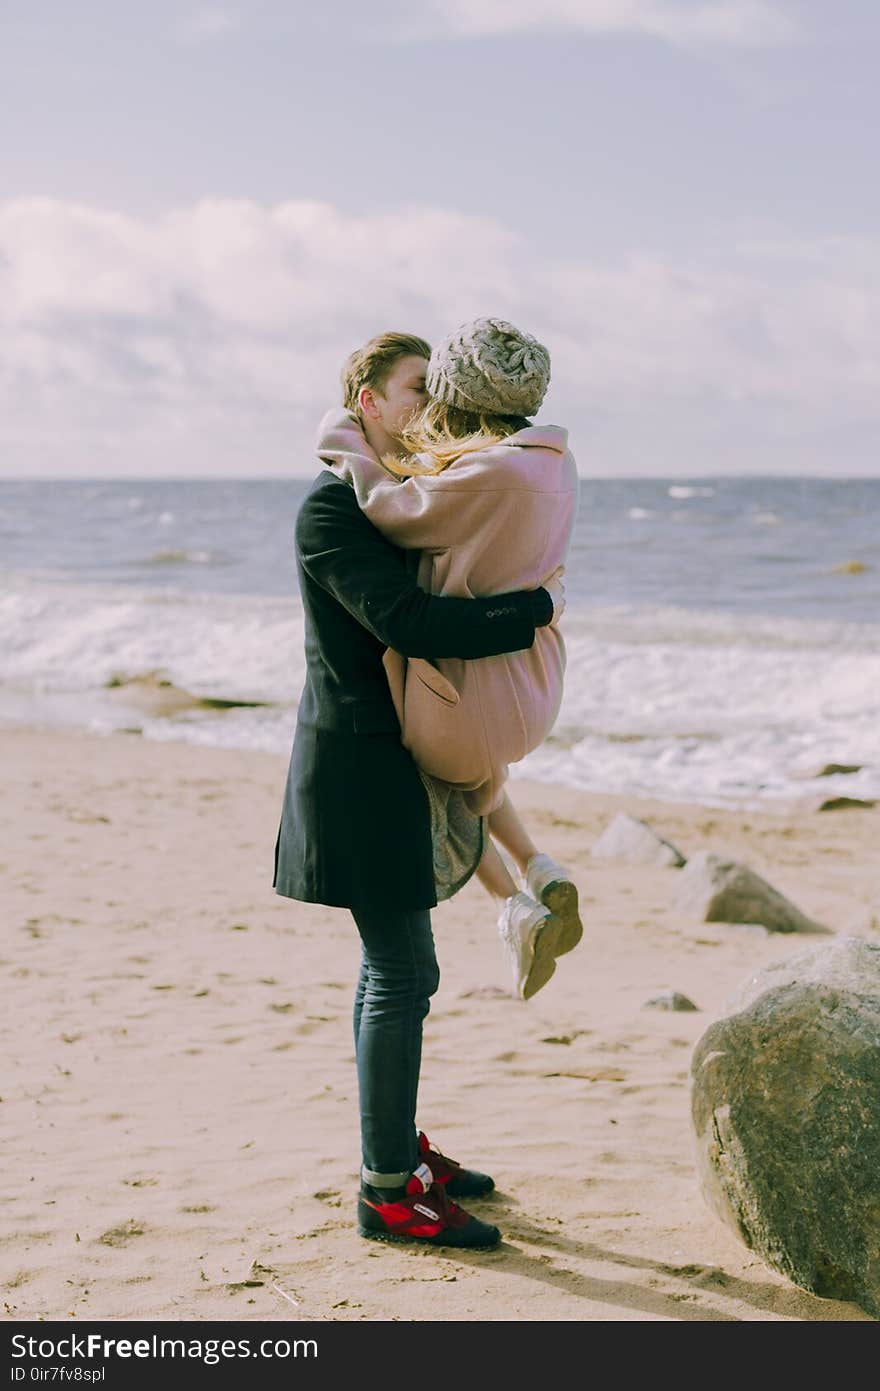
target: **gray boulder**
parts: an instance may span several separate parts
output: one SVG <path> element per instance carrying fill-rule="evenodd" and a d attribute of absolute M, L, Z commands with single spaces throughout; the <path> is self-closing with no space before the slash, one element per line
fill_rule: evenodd
<path fill-rule="evenodd" d="M 826 933 L 828 929 L 810 919 L 759 875 L 742 863 L 709 851 L 701 851 L 692 857 L 679 878 L 676 908 L 682 914 L 697 917 L 701 920 L 762 925 L 770 931 Z"/>
<path fill-rule="evenodd" d="M 672 844 L 661 837 L 644 821 L 621 812 L 611 823 L 592 847 L 592 855 L 598 858 L 622 860 L 631 863 L 678 867 L 686 864 L 685 857 Z"/>
<path fill-rule="evenodd" d="M 880 1312 L 880 945 L 843 937 L 762 970 L 747 980 L 698 1042 L 691 1063 L 691 1108 L 701 1189 L 711 1208 L 750 1248 L 796 1284 L 823 1297 L 854 1301 L 876 1318 Z"/>

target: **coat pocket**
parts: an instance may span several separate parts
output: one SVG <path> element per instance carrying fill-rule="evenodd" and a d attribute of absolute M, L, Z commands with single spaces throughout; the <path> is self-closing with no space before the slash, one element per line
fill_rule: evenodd
<path fill-rule="evenodd" d="M 435 778 L 466 790 L 480 786 L 491 775 L 491 763 L 480 706 L 467 701 L 452 681 L 424 659 L 410 659 L 407 666 L 402 723 L 403 743 L 420 767 Z"/>
<path fill-rule="evenodd" d="M 460 702 L 460 695 L 455 685 L 436 668 L 432 664 L 421 658 L 411 658 L 408 665 L 408 681 L 416 680 L 433 695 L 449 706 L 457 706 Z"/>

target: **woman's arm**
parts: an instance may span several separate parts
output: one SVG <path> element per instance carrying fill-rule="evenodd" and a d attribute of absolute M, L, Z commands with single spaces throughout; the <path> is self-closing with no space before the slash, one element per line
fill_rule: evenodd
<path fill-rule="evenodd" d="M 334 474 L 351 484 L 361 510 L 389 540 L 406 549 L 441 549 L 458 544 L 479 534 L 483 525 L 496 511 L 505 483 L 502 466 L 495 466 L 490 477 L 485 455 L 474 455 L 458 460 L 440 473 L 396 479 L 370 453 L 341 454 L 333 466 Z"/>

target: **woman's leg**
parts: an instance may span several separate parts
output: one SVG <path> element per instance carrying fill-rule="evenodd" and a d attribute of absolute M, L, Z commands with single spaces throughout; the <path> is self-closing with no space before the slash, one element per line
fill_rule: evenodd
<path fill-rule="evenodd" d="M 513 858 L 524 876 L 528 868 L 527 889 L 529 894 L 554 914 L 559 921 L 559 930 L 554 949 L 556 957 L 572 950 L 581 940 L 583 929 L 579 913 L 578 890 L 569 872 L 548 855 L 540 853 L 530 838 L 507 794 L 497 809 L 488 815 L 489 833 L 500 842 Z"/>
<path fill-rule="evenodd" d="M 363 956 L 356 994 L 353 1019 L 359 1091 L 364 1179 L 368 1184 L 391 1188 L 404 1183 L 418 1163 L 415 1115 L 421 1057 L 422 1024 L 440 980 L 428 911 L 352 910 L 363 943 Z"/>
<path fill-rule="evenodd" d="M 537 848 L 530 838 L 508 795 L 506 793 L 503 800 L 497 809 L 488 815 L 488 824 L 491 835 L 510 853 L 520 870 L 524 873 L 529 860 L 538 854 Z"/>
<path fill-rule="evenodd" d="M 526 891 L 519 891 L 501 856 L 489 837 L 477 874 L 481 882 L 495 897 L 505 900 L 498 925 L 502 943 L 512 975 L 514 991 L 520 998 L 528 999 L 550 980 L 554 972 L 560 926 L 547 907 L 534 899 Z M 502 828 L 515 845 L 523 851 L 530 843 L 524 833 L 517 839 L 514 828 L 520 824 L 508 802 L 508 815 L 504 816 L 504 807 L 488 815 L 490 831 L 500 811 Z M 515 825 L 511 834 L 511 820 Z"/>
<path fill-rule="evenodd" d="M 482 857 L 476 871 L 476 875 L 480 882 L 494 897 L 505 900 L 517 893 L 517 887 L 507 867 L 491 839 L 487 835 Z M 491 828 L 491 816 L 489 822 Z"/>

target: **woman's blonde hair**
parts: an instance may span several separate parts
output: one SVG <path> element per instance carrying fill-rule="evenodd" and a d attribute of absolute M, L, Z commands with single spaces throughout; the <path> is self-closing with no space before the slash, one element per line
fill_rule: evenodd
<path fill-rule="evenodd" d="M 439 401 L 429 401 L 422 411 L 416 414 L 400 434 L 400 441 L 408 457 L 403 458 L 390 454 L 383 457 L 383 463 L 388 470 L 400 477 L 438 474 L 463 455 L 485 449 L 502 442 L 508 436 L 528 426 L 530 422 L 524 417 L 494 414 L 476 410 L 467 410 Z M 415 460 L 414 455 L 427 456 L 427 463 Z"/>

